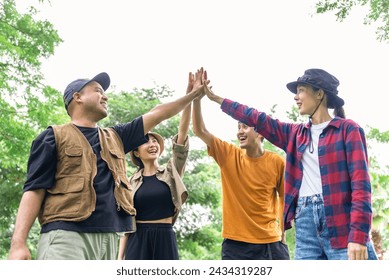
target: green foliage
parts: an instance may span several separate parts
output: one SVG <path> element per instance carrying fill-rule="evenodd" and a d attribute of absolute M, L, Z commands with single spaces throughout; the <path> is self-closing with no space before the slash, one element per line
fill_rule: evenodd
<path fill-rule="evenodd" d="M 25 179 L 25 172 L 20 170 L 16 174 L 14 169 L 10 169 L 6 170 L 2 169 L 0 172 L 0 202 L 2 206 L 0 208 L 0 259 L 4 259 L 8 254 L 9 247 L 11 238 L 16 210 L 17 209 L 22 192 L 22 186 Z M 14 180 L 14 178 L 18 178 L 18 181 Z M 13 174 L 7 172 L 14 172 Z"/>
<path fill-rule="evenodd" d="M 369 132 L 367 136 L 370 139 L 375 140 L 381 143 L 389 143 L 389 131 L 382 132 L 378 129 L 374 128 L 369 128 Z"/>
<path fill-rule="evenodd" d="M 370 171 L 372 191 L 373 222 L 372 240 L 373 240 L 378 256 L 383 259 L 389 259 L 388 252 L 389 254 L 389 174 L 389 166 L 383 166 L 377 161 L 375 157 L 370 156 L 369 160 L 370 164 Z M 367 139 L 371 142 L 385 144 L 389 143 L 389 131 L 381 132 L 377 129 L 369 127 L 369 130 L 367 134 Z"/>
<path fill-rule="evenodd" d="M 213 160 L 210 160 L 204 150 L 191 150 L 190 154 L 194 156 L 190 158 L 190 164 L 193 168 L 188 168 L 184 178 L 184 182 L 188 189 L 189 195 L 188 203 L 184 207 L 183 212 L 176 226 L 179 248 L 182 259 L 202 260 L 207 259 L 220 259 L 221 245 L 221 189 L 219 168 Z"/>
<path fill-rule="evenodd" d="M 297 107 L 298 106 L 292 106 L 290 111 L 288 110 L 286 111 L 288 119 L 291 121 L 295 123 L 306 123 L 309 117 L 300 115 L 299 111 Z"/>
<path fill-rule="evenodd" d="M 320 0 L 316 5 L 316 13 L 321 14 L 333 11 L 335 11 L 336 19 L 341 22 L 348 17 L 352 9 L 356 6 L 365 6 L 369 3 L 370 9 L 364 20 L 364 24 L 370 25 L 374 22 L 378 22 L 382 23 L 377 28 L 376 32 L 378 41 L 389 41 L 389 1 L 385 0 L 344 0 L 340 1 L 336 0 Z"/>
<path fill-rule="evenodd" d="M 46 87 L 41 83 L 42 77 L 40 73 L 41 59 L 46 58 L 54 53 L 54 49 L 61 41 L 56 31 L 49 22 L 32 19 L 37 13 L 36 8 L 30 8 L 29 13 L 21 14 L 16 10 L 15 1 L 11 0 L 4 0 L 0 5 L 0 113 L 0 173 L 17 174 L 19 170 L 25 170 L 29 149 L 29 145 L 39 130 L 47 124 L 50 118 L 56 118 L 56 108 L 60 95 L 56 95 L 53 89 Z M 18 179 L 9 178 L 10 181 Z"/>
<path fill-rule="evenodd" d="M 157 86 L 151 89 L 143 89 L 134 88 L 132 92 L 107 93 L 108 99 L 108 104 L 109 116 L 100 122 L 101 126 L 110 126 L 132 120 L 140 116 L 149 111 L 158 104 L 160 104 L 163 98 L 170 97 L 172 92 L 166 85 L 161 87 Z"/>
<path fill-rule="evenodd" d="M 382 259 L 384 259 L 389 250 L 389 174 L 389 169 L 387 168 L 386 172 L 370 172 L 371 176 L 372 192 L 373 221 L 372 228 L 373 232 L 372 237 L 378 256 Z"/>
<path fill-rule="evenodd" d="M 0 90 L 2 94 L 9 93 L 13 95 L 17 92 L 20 92 L 17 87 L 21 86 L 25 88 L 23 95 L 30 94 L 32 90 L 40 88 L 42 79 L 40 71 L 41 63 L 42 58 L 47 58 L 53 54 L 56 46 L 62 41 L 57 32 L 49 21 L 42 21 L 34 19 L 38 12 L 36 8 L 30 7 L 28 13 L 23 14 L 18 12 L 14 0 L 3 0 L 0 4 L 0 51 L 1 55 L 0 66 Z"/>
<path fill-rule="evenodd" d="M 221 229 L 210 225 L 206 225 L 208 226 L 204 226 L 193 234 L 182 237 L 178 234 L 178 242 L 180 258 L 184 260 L 221 260 L 221 248 L 222 238 L 220 234 Z"/>
<path fill-rule="evenodd" d="M 8 253 L 10 238 L 12 233 L 14 220 L 19 203 L 26 174 L 26 169 L 31 141 L 35 138 L 42 128 L 46 127 L 50 122 L 62 122 L 66 117 L 63 107 L 59 105 L 62 98 L 58 92 L 42 83 L 41 66 L 41 61 L 53 54 L 56 46 L 62 42 L 51 23 L 34 19 L 39 11 L 31 6 L 27 13 L 19 13 L 14 0 L 2 0 L 0 4 L 0 203 L 3 207 L 0 207 L 0 259 L 5 258 Z M 35 247 L 34 239 L 29 239 L 29 247 Z"/>
<path fill-rule="evenodd" d="M 295 229 L 293 226 L 291 229 L 287 230 L 285 234 L 286 236 L 286 242 L 288 246 L 289 251 L 289 255 L 291 260 L 294 259 L 295 245 Z"/>
<path fill-rule="evenodd" d="M 218 166 L 214 163 L 199 163 L 195 164 L 195 167 L 190 173 L 191 176 L 184 176 L 184 183 L 188 186 L 190 186 L 191 198 L 188 203 L 194 204 L 198 204 L 212 206 L 218 206 L 220 203 L 220 180 L 218 176 L 220 174 Z"/>

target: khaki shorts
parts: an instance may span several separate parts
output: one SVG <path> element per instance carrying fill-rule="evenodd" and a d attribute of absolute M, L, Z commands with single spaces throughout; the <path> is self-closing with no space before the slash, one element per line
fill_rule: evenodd
<path fill-rule="evenodd" d="M 54 230 L 46 233 L 41 234 L 38 244 L 37 260 L 115 260 L 117 259 L 119 235 L 115 233 L 81 233 L 72 231 L 58 230 Z"/>

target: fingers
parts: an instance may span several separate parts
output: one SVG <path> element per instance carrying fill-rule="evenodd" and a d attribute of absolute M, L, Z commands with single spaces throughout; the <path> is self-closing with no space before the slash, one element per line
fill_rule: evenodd
<path fill-rule="evenodd" d="M 368 256 L 367 247 L 363 245 L 355 243 L 350 242 L 348 245 L 348 259 L 351 260 L 364 260 L 368 259 Z"/>
<path fill-rule="evenodd" d="M 210 83 L 209 79 L 208 81 L 208 77 L 207 70 L 206 72 L 202 66 L 199 70 L 198 68 L 195 74 L 192 74 L 192 78 L 193 82 L 192 83 L 192 89 L 191 87 L 190 91 L 195 91 L 199 94 L 201 94 L 201 99 L 206 93 L 205 94 L 205 89 Z M 189 91 L 189 86 L 188 89 Z"/>
<path fill-rule="evenodd" d="M 194 74 L 191 72 L 189 72 L 188 79 L 188 83 L 189 83 L 193 82 L 194 78 Z"/>
<path fill-rule="evenodd" d="M 213 94 L 212 90 L 212 86 L 205 85 L 204 87 L 205 91 L 207 94 L 208 95 L 209 94 Z"/>
<path fill-rule="evenodd" d="M 193 88 L 194 82 L 194 74 L 191 72 L 189 72 L 188 79 L 187 91 L 186 92 L 187 94 L 191 92 Z"/>
<path fill-rule="evenodd" d="M 196 76 L 196 82 L 200 83 L 201 84 L 202 84 L 203 68 L 201 67 L 198 71 L 197 69 Z"/>
<path fill-rule="evenodd" d="M 193 87 L 194 79 L 194 74 L 191 72 L 189 72 L 188 81 L 188 85 L 192 85 Z"/>

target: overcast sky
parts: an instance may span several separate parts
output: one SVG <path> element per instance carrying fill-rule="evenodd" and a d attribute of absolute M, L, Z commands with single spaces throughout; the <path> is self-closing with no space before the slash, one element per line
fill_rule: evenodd
<path fill-rule="evenodd" d="M 375 26 L 367 26 L 362 23 L 367 9 L 357 8 L 343 23 L 337 22 L 334 14 L 313 15 L 315 0 L 276 0 L 268 1 L 246 0 L 233 1 L 199 0 L 192 1 L 182 0 L 112 0 L 108 1 L 90 0 L 50 0 L 51 4 L 39 5 L 37 1 L 29 0 L 41 11 L 39 16 L 52 22 L 64 41 L 56 50 L 54 55 L 43 63 L 43 72 L 48 84 L 62 91 L 70 81 L 79 78 L 90 78 L 102 71 L 108 72 L 111 77 L 112 85 L 111 89 L 131 91 L 134 87 L 151 87 L 155 84 L 168 86 L 175 91 L 175 98 L 185 93 L 188 71 L 194 71 L 202 66 L 207 70 L 215 93 L 267 112 L 273 104 L 278 104 L 276 117 L 287 121 L 284 112 L 294 105 L 293 95 L 286 88 L 286 83 L 296 80 L 307 68 L 323 68 L 340 79 L 339 95 L 345 100 L 346 115 L 364 127 L 368 125 L 383 130 L 389 130 L 387 97 L 389 93 L 388 86 L 389 44 L 380 42 L 376 39 Z M 204 99 L 203 104 L 206 125 L 211 132 L 226 140 L 235 138 L 236 122 L 222 113 L 216 104 Z"/>

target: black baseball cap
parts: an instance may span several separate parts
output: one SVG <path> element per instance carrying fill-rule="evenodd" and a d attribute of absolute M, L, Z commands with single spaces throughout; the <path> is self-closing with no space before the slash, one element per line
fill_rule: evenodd
<path fill-rule="evenodd" d="M 66 88 L 64 92 L 63 98 L 66 110 L 67 110 L 69 105 L 73 98 L 73 94 L 82 90 L 89 83 L 94 81 L 100 84 L 104 91 L 107 90 L 110 85 L 110 78 L 108 74 L 104 72 L 97 74 L 96 76 L 91 79 L 79 79 L 75 80 L 69 84 Z"/>

